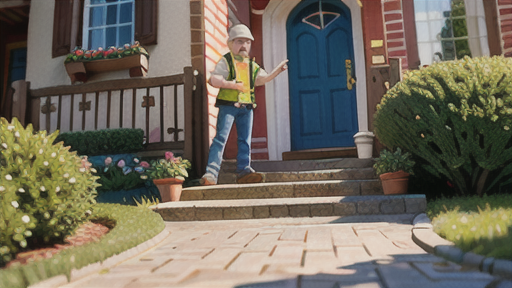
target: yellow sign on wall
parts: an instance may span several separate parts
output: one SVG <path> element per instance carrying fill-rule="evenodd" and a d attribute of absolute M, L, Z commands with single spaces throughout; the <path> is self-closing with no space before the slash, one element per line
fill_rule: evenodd
<path fill-rule="evenodd" d="M 371 48 L 374 48 L 383 47 L 383 40 L 371 40 Z"/>

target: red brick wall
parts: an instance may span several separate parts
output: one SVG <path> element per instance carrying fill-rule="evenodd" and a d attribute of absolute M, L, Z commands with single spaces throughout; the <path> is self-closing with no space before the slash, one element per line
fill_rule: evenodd
<path fill-rule="evenodd" d="M 503 55 L 507 57 L 512 57 L 512 0 L 497 0 L 498 6 L 497 8 L 501 31 L 501 43 L 502 47 Z"/>
<path fill-rule="evenodd" d="M 206 79 L 209 79 L 210 73 L 223 55 L 229 51 L 227 44 L 228 34 L 228 8 L 226 0 L 208 0 L 204 2 L 204 18 L 205 52 L 205 67 Z M 214 105 L 216 100 L 216 96 L 219 90 L 207 84 L 208 109 L 209 137 L 209 144 L 215 135 L 218 110 Z"/>
<path fill-rule="evenodd" d="M 401 0 L 382 0 L 382 7 L 384 19 L 384 27 L 386 38 L 387 45 L 388 57 L 395 58 L 402 58 L 402 69 L 408 69 L 407 50 L 405 36 L 402 5 Z M 406 0 L 411 1 L 413 0 Z"/>

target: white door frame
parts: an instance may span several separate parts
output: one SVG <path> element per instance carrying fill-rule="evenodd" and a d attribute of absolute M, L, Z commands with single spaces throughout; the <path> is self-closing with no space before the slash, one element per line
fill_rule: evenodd
<path fill-rule="evenodd" d="M 282 153 L 291 150 L 290 116 L 289 105 L 288 73 L 286 71 L 265 86 L 266 100 L 267 126 L 269 160 L 282 160 Z M 299 4 L 301 0 L 271 0 L 267 6 L 263 14 L 263 51 L 265 67 L 269 70 L 274 68 L 282 61 L 287 58 L 287 37 L 286 24 L 288 16 L 295 6 Z M 356 95 L 357 99 L 357 112 L 359 131 L 368 131 L 365 61 L 361 9 L 356 0 L 340 0 L 348 6 L 351 12 L 352 26 L 353 31 L 354 59 L 356 69 L 357 87 Z"/>

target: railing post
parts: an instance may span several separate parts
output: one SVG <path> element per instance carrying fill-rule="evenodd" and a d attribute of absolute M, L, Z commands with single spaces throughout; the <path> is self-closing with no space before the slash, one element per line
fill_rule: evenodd
<path fill-rule="evenodd" d="M 40 98 L 31 98 L 31 104 L 30 106 L 31 112 L 30 116 L 31 120 L 30 122 L 32 123 L 34 131 L 36 131 L 40 130 L 40 108 L 41 110 Z"/>
<path fill-rule="evenodd" d="M 202 175 L 206 169 L 209 148 L 208 135 L 208 105 L 204 87 L 205 80 L 203 74 L 197 72 L 194 79 L 195 89 L 193 92 L 193 112 L 194 150 L 193 165 L 197 175 Z"/>
<path fill-rule="evenodd" d="M 193 123 L 192 125 L 193 117 L 193 88 L 194 84 L 193 82 L 194 76 L 192 67 L 184 67 L 184 94 L 185 124 L 184 128 L 185 132 L 184 151 L 183 157 L 187 159 L 192 159 L 193 153 Z"/>

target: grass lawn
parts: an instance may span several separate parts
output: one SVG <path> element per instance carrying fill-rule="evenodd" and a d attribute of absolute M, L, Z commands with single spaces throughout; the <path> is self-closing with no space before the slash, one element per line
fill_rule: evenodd
<path fill-rule="evenodd" d="M 432 221 L 434 227 L 434 231 L 442 237 L 454 243 L 458 247 L 466 252 L 470 251 L 481 255 L 503 259 L 512 260 L 512 216 L 512 195 L 495 195 L 491 196 L 477 197 L 478 196 L 468 197 L 442 198 L 434 201 L 430 201 L 427 206 L 427 214 Z"/>
<path fill-rule="evenodd" d="M 0 269 L 0 287 L 19 288 L 24 288 L 57 275 L 70 275 L 72 269 L 78 269 L 106 259 L 136 246 L 156 236 L 166 227 L 160 215 L 146 208 L 150 203 L 143 201 L 143 207 L 126 206 L 118 204 L 96 204 L 93 209 L 90 221 L 100 223 L 109 223 L 113 228 L 98 241 L 94 241 L 86 244 L 65 249 L 49 258 L 40 258 L 23 265 L 19 263 L 9 267 Z"/>

